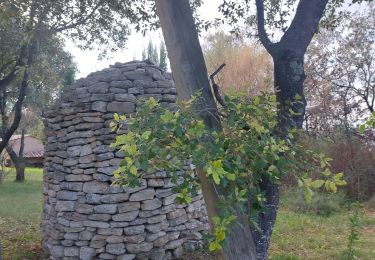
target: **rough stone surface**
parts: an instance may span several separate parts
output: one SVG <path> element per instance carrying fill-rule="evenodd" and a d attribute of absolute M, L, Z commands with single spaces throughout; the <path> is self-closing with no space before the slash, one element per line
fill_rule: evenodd
<path fill-rule="evenodd" d="M 78 80 L 70 87 L 65 89 L 59 101 L 45 113 L 45 131 L 46 137 L 44 174 L 43 244 L 43 248 L 49 259 L 57 260 L 70 259 L 114 259 L 121 260 L 144 259 L 175 259 L 181 257 L 183 248 L 191 250 L 199 249 L 203 243 L 202 236 L 209 229 L 202 195 L 193 198 L 193 203 L 187 206 L 177 205 L 172 189 L 174 185 L 166 172 L 161 171 L 145 175 L 139 187 L 127 187 L 111 186 L 114 171 L 118 166 L 124 153 L 109 148 L 109 144 L 114 140 L 115 134 L 111 132 L 109 125 L 114 113 L 126 114 L 133 113 L 136 109 L 137 99 L 153 97 L 172 108 L 176 100 L 176 91 L 170 74 L 161 70 L 149 61 L 135 61 L 123 64 L 118 63 L 102 71 L 90 74 L 87 78 Z"/>

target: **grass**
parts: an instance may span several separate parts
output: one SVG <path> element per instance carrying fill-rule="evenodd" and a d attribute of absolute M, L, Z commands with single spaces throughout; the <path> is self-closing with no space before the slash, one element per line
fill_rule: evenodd
<path fill-rule="evenodd" d="M 0 238 L 3 248 L 4 260 L 31 259 L 39 259 L 37 255 L 40 251 L 40 224 L 42 208 L 42 169 L 34 168 L 27 168 L 25 174 L 26 178 L 25 182 L 21 183 L 15 182 L 15 173 L 13 169 L 6 169 L 5 181 L 0 185 Z"/>
<path fill-rule="evenodd" d="M 344 207 L 339 211 L 335 211 L 327 216 L 320 216 L 309 211 L 299 212 L 293 206 L 292 200 L 296 200 L 296 192 L 290 192 L 282 194 L 282 201 L 270 248 L 270 260 L 335 259 L 343 259 L 343 254 L 346 249 L 349 230 L 349 219 L 351 212 Z M 22 183 L 14 183 L 15 175 L 11 170 L 7 175 L 4 183 L 0 185 L 0 239 L 3 246 L 4 260 L 11 260 L 40 259 L 40 223 L 42 207 L 42 169 L 28 168 L 26 172 L 26 181 Z M 356 259 L 375 259 L 375 210 L 365 209 L 361 219 L 360 239 L 355 244 L 355 253 Z M 210 259 L 209 255 L 205 253 L 197 253 L 190 255 L 189 259 Z"/>

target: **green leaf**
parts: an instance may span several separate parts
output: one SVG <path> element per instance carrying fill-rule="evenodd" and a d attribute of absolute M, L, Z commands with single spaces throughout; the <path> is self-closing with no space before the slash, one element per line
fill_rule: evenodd
<path fill-rule="evenodd" d="M 117 122 L 121 121 L 120 120 L 119 114 L 118 113 L 114 113 L 114 120 Z"/>
<path fill-rule="evenodd" d="M 168 110 L 164 112 L 165 113 L 160 116 L 160 117 L 163 123 L 167 123 L 171 122 L 174 118 L 174 116 L 172 112 Z"/>
<path fill-rule="evenodd" d="M 141 135 L 142 139 L 147 140 L 150 138 L 151 133 L 152 132 L 148 130 L 148 131 L 143 132 L 142 137 Z"/>
<path fill-rule="evenodd" d="M 133 175 L 137 175 L 138 170 L 136 169 L 138 168 L 133 165 L 129 168 L 129 172 Z"/>
<path fill-rule="evenodd" d="M 364 134 L 364 133 L 366 129 L 366 126 L 367 125 L 364 124 L 360 125 L 359 130 L 359 132 L 362 134 Z"/>
<path fill-rule="evenodd" d="M 316 181 L 312 181 L 310 184 L 310 187 L 314 189 L 318 189 L 318 188 L 322 187 L 322 185 L 326 182 L 323 180 L 314 180 Z"/>

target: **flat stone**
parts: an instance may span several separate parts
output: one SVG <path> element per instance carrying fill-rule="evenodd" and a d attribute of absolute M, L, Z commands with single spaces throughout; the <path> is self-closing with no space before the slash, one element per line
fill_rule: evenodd
<path fill-rule="evenodd" d="M 58 192 L 57 193 L 57 199 L 62 200 L 69 200 L 73 201 L 77 200 L 77 194 L 78 194 L 77 192 L 67 191 L 60 191 Z"/>
<path fill-rule="evenodd" d="M 115 194 L 103 195 L 102 198 L 102 202 L 105 203 L 118 203 L 123 202 L 129 199 L 129 194 L 123 193 L 118 193 L 120 194 Z M 121 203 L 119 206 L 119 209 L 123 207 L 120 207 Z M 124 211 L 120 211 L 121 214 Z"/>
<path fill-rule="evenodd" d="M 148 186 L 151 187 L 163 187 L 164 185 L 164 180 L 162 179 L 148 179 Z"/>
<path fill-rule="evenodd" d="M 103 196 L 98 194 L 92 193 L 88 193 L 86 196 L 86 202 L 90 204 L 101 204 L 101 196 Z M 93 205 L 92 207 L 92 212 L 93 210 Z"/>
<path fill-rule="evenodd" d="M 113 101 L 115 102 L 108 103 L 107 110 L 109 112 L 126 113 L 133 113 L 135 110 L 135 104 L 131 102 L 123 102 Z"/>
<path fill-rule="evenodd" d="M 89 260 L 93 259 L 96 254 L 95 249 L 90 247 L 81 247 L 80 250 L 79 255 L 80 259 L 85 260 Z"/>
<path fill-rule="evenodd" d="M 154 210 L 160 208 L 162 205 L 162 201 L 160 199 L 156 198 L 151 200 L 146 200 L 142 201 L 141 208 L 143 210 Z"/>
<path fill-rule="evenodd" d="M 65 176 L 65 180 L 69 182 L 82 182 L 80 181 L 84 182 L 91 181 L 93 179 L 92 176 L 81 174 L 69 174 Z"/>
<path fill-rule="evenodd" d="M 182 216 L 186 214 L 186 213 L 185 209 L 181 208 L 182 209 L 177 209 L 174 211 L 168 213 L 167 216 L 168 219 L 174 219 Z"/>
<path fill-rule="evenodd" d="M 160 210 L 158 209 L 154 210 L 146 211 L 140 211 L 139 216 L 141 218 L 149 218 L 156 215 L 160 214 Z"/>
<path fill-rule="evenodd" d="M 107 222 L 95 221 L 84 221 L 83 224 L 84 226 L 98 228 L 109 228 L 110 226 Z"/>
<path fill-rule="evenodd" d="M 147 219 L 147 223 L 150 224 L 154 224 L 159 223 L 165 220 L 166 220 L 166 215 L 156 215 L 158 216 L 154 216 Z"/>
<path fill-rule="evenodd" d="M 125 235 L 131 236 L 129 235 L 135 235 L 143 233 L 145 229 L 145 226 L 144 225 L 140 225 L 138 226 L 132 226 L 124 228 L 124 231 Z"/>
<path fill-rule="evenodd" d="M 57 201 L 55 208 L 56 211 L 61 212 L 71 212 L 75 210 L 75 201 Z"/>
<path fill-rule="evenodd" d="M 124 254 L 126 252 L 124 243 L 119 243 L 115 244 L 107 244 L 106 247 L 106 252 L 111 253 L 109 254 L 119 255 Z"/>
<path fill-rule="evenodd" d="M 177 195 L 178 194 L 174 194 L 164 198 L 163 199 L 163 205 L 169 205 L 175 202 Z"/>
<path fill-rule="evenodd" d="M 90 221 L 91 220 L 98 221 L 102 221 L 106 222 L 110 220 L 112 216 L 108 214 L 93 214 L 88 217 Z"/>
<path fill-rule="evenodd" d="M 108 236 L 106 240 L 107 242 L 108 243 L 120 243 L 124 242 L 124 238 L 121 236 L 109 236 L 109 238 Z"/>
<path fill-rule="evenodd" d="M 95 83 L 88 88 L 88 92 L 93 93 L 101 93 L 101 94 L 109 92 L 108 91 L 109 87 L 108 83 L 104 82 L 99 82 Z"/>
<path fill-rule="evenodd" d="M 49 251 L 52 257 L 63 257 L 64 255 L 64 247 L 62 246 L 53 246 L 49 249 L 51 250 Z"/>
<path fill-rule="evenodd" d="M 77 247 L 65 247 L 64 250 L 64 256 L 71 257 L 79 256 L 79 248 Z"/>
<path fill-rule="evenodd" d="M 177 240 L 172 241 L 168 242 L 165 246 L 165 249 L 169 249 L 168 250 L 177 248 L 181 246 L 184 242 L 184 239 L 179 239 Z"/>
<path fill-rule="evenodd" d="M 87 193 L 107 193 L 109 190 L 110 185 L 108 183 L 95 181 L 90 181 L 92 182 L 85 182 L 83 186 L 83 191 Z"/>
<path fill-rule="evenodd" d="M 147 189 L 134 193 L 130 196 L 129 201 L 140 201 L 149 200 L 153 199 L 155 194 L 155 190 L 153 188 L 151 189 Z"/>
<path fill-rule="evenodd" d="M 155 224 L 146 225 L 146 230 L 152 233 L 157 233 L 163 230 L 164 230 L 169 227 L 169 225 L 168 221 L 162 221 L 162 222 Z"/>
<path fill-rule="evenodd" d="M 94 212 L 96 213 L 100 213 L 115 214 L 117 211 L 117 205 L 115 204 L 102 204 L 104 205 L 99 205 L 94 207 Z"/>
<path fill-rule="evenodd" d="M 99 229 L 98 230 L 98 234 L 100 235 L 113 236 L 111 235 L 117 236 L 121 236 L 123 233 L 123 229 L 121 228 L 101 228 Z"/>
<path fill-rule="evenodd" d="M 136 97 L 132 94 L 117 94 L 115 95 L 115 99 L 116 101 L 129 102 L 134 102 L 132 103 L 136 102 Z"/>
<path fill-rule="evenodd" d="M 157 247 L 162 247 L 167 244 L 170 240 L 168 235 L 166 235 L 164 236 L 159 238 L 153 241 L 154 246 Z"/>
<path fill-rule="evenodd" d="M 92 103 L 91 108 L 93 111 L 106 112 L 107 112 L 107 102 L 101 101 L 96 101 Z"/>
<path fill-rule="evenodd" d="M 135 259 L 136 255 L 134 254 L 127 254 L 119 256 L 115 259 L 118 260 L 131 260 Z"/>
<path fill-rule="evenodd" d="M 111 216 L 113 221 L 118 221 L 123 222 L 132 221 L 136 219 L 139 213 L 138 209 L 137 211 L 133 211 L 125 213 L 123 213 Z"/>
<path fill-rule="evenodd" d="M 99 255 L 99 259 L 112 260 L 116 259 L 116 256 L 108 253 L 102 253 Z"/>
<path fill-rule="evenodd" d="M 137 257 L 140 259 L 172 259 L 168 256 L 166 256 L 166 254 L 165 249 L 161 248 L 153 248 L 153 249 L 147 252 L 137 254 Z"/>
<path fill-rule="evenodd" d="M 162 231 L 152 234 L 147 234 L 146 240 L 149 242 L 152 242 L 157 239 L 161 237 L 166 236 L 166 232 Z"/>
<path fill-rule="evenodd" d="M 80 154 L 81 157 L 84 156 L 91 154 L 92 154 L 92 150 L 91 145 L 85 145 L 81 147 Z"/>
<path fill-rule="evenodd" d="M 145 233 L 143 233 L 139 234 L 130 236 L 127 236 L 123 237 L 124 241 L 124 242 L 129 243 L 133 243 L 137 244 L 142 242 L 145 241 L 146 235 Z"/>
<path fill-rule="evenodd" d="M 169 221 L 170 226 L 177 226 L 182 224 L 188 221 L 188 217 L 187 215 L 183 215 L 177 218 L 171 219 Z"/>
<path fill-rule="evenodd" d="M 122 203 L 118 205 L 119 213 L 123 213 L 132 211 L 139 210 L 140 208 L 140 202 L 124 202 L 126 203 Z"/>
<path fill-rule="evenodd" d="M 136 253 L 146 252 L 150 251 L 153 247 L 153 244 L 148 242 L 142 242 L 144 243 L 134 244 L 130 244 L 130 243 L 126 245 L 126 249 L 131 253 L 138 254 Z"/>
<path fill-rule="evenodd" d="M 95 233 L 86 230 L 79 233 L 79 240 L 91 240 L 93 238 L 94 234 Z"/>

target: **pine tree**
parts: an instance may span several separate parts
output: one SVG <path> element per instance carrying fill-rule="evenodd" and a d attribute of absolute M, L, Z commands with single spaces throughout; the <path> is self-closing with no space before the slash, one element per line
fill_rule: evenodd
<path fill-rule="evenodd" d="M 167 69 L 167 54 L 165 44 L 162 40 L 160 43 L 159 58 L 159 65 L 162 70 L 166 71 Z"/>

